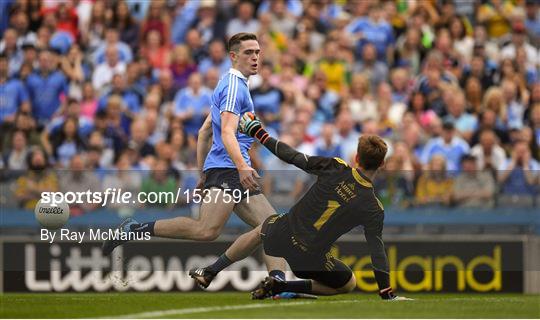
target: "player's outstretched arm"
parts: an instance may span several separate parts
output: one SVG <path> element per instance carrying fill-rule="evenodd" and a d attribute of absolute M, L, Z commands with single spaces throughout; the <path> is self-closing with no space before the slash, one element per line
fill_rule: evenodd
<path fill-rule="evenodd" d="M 384 246 L 384 243 L 382 239 L 382 230 L 372 230 L 368 228 L 365 228 L 365 237 L 369 246 L 372 263 L 372 266 L 377 284 L 378 284 L 380 297 L 384 300 L 393 300 L 397 301 L 406 300 L 413 300 L 408 298 L 398 296 L 393 293 L 393 290 L 390 284 L 390 273 L 388 261 Z"/>
<path fill-rule="evenodd" d="M 269 150 L 279 158 L 285 162 L 292 164 L 303 170 L 308 170 L 308 162 L 309 156 L 299 152 L 285 143 L 282 142 L 270 136 L 266 130 L 262 126 L 262 124 L 258 117 L 252 113 L 248 112 L 241 117 L 239 127 L 241 132 L 255 138 Z"/>

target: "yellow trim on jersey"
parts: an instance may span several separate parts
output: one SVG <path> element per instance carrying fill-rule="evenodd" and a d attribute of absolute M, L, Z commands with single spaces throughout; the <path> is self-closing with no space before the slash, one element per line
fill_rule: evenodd
<path fill-rule="evenodd" d="M 375 200 L 376 199 L 378 204 L 382 211 L 383 210 L 384 212 L 384 209 L 383 205 L 379 199 L 375 196 Z"/>
<path fill-rule="evenodd" d="M 352 172 L 353 176 L 358 183 L 363 186 L 368 188 L 372 188 L 373 187 L 371 183 L 362 177 L 355 168 L 352 168 Z"/>
<path fill-rule="evenodd" d="M 335 212 L 340 206 L 339 202 L 333 200 L 329 200 L 328 203 L 327 208 L 315 223 L 314 222 L 314 227 L 319 231 L 322 227 L 327 221 Z"/>
<path fill-rule="evenodd" d="M 338 157 L 334 157 L 335 160 L 339 163 L 344 165 L 348 167 L 349 166 L 346 161 Z"/>

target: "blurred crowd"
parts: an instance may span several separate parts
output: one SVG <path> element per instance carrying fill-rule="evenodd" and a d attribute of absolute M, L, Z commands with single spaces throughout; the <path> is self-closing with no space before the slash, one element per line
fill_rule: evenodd
<path fill-rule="evenodd" d="M 490 207 L 507 203 L 535 205 L 540 177 L 540 3 L 534 0 L 484 0 L 480 1 L 430 0 L 303 0 L 218 0 L 1 0 L 0 5 L 0 148 L 3 185 L 9 185 L 14 195 L 1 200 L 31 209 L 42 191 L 85 191 L 112 187 L 135 191 L 142 190 L 164 191 L 195 187 L 197 180 L 196 146 L 198 130 L 209 112 L 212 89 L 231 66 L 225 41 L 236 32 L 257 33 L 261 49 L 259 74 L 248 79 L 256 111 L 273 134 L 307 154 L 343 158 L 353 166 L 358 137 L 362 134 L 380 134 L 390 146 L 385 169 L 374 182 L 381 202 L 391 206 L 453 206 Z M 267 171 L 262 182 L 264 191 L 279 203 L 290 204 L 304 192 L 310 180 L 256 145 L 251 151 L 255 168 Z M 83 205 L 78 211 L 92 210 L 93 206 Z"/>

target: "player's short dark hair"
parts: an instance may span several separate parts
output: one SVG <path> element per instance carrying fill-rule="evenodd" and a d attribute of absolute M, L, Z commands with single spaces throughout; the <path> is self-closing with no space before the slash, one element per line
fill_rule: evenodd
<path fill-rule="evenodd" d="M 359 166 L 366 170 L 375 170 L 379 168 L 383 163 L 388 149 L 387 145 L 381 137 L 374 135 L 362 135 L 359 139 L 357 150 L 358 158 L 358 162 Z"/>
<path fill-rule="evenodd" d="M 231 51 L 237 51 L 240 45 L 243 41 L 252 40 L 256 40 L 257 42 L 257 37 L 255 34 L 251 33 L 247 33 L 241 32 L 243 33 L 238 33 L 234 35 L 229 39 L 228 44 L 228 50 Z"/>

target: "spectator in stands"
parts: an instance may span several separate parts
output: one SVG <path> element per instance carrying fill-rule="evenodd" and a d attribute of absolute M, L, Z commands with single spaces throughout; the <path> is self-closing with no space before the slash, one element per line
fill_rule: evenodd
<path fill-rule="evenodd" d="M 490 65 L 483 55 L 476 54 L 473 57 L 469 65 L 465 67 L 464 77 L 474 77 L 480 80 L 481 85 L 484 92 L 494 84 L 494 78 L 495 66 Z"/>
<path fill-rule="evenodd" d="M 481 113 L 483 92 L 482 86 L 480 80 L 473 76 L 469 76 L 465 82 L 464 88 L 464 92 L 466 101 L 466 110 L 473 115 L 477 116 Z"/>
<path fill-rule="evenodd" d="M 469 34 L 468 36 L 466 28 L 463 17 L 458 16 L 454 16 L 450 19 L 448 28 L 453 41 L 453 48 L 460 56 L 460 60 L 465 63 L 469 63 L 472 57 L 473 50 L 474 46 L 474 40 Z"/>
<path fill-rule="evenodd" d="M 96 90 L 99 91 L 103 90 L 106 85 L 110 83 L 112 79 L 114 74 L 124 74 L 126 70 L 126 64 L 119 59 L 118 49 L 114 45 L 106 47 L 105 56 L 106 61 L 96 66 L 93 73 L 92 80 L 93 85 Z"/>
<path fill-rule="evenodd" d="M 98 101 L 95 95 L 95 91 L 90 81 L 85 81 L 82 87 L 82 98 L 80 104 L 80 114 L 82 117 L 86 117 L 93 120 L 97 111 L 98 105 Z"/>
<path fill-rule="evenodd" d="M 484 96 L 483 101 L 483 111 L 490 110 L 495 113 L 496 117 L 495 127 L 501 129 L 506 130 L 507 128 L 506 126 L 508 117 L 507 112 L 507 107 L 504 101 L 503 91 L 498 87 L 490 87 Z"/>
<path fill-rule="evenodd" d="M 157 83 L 163 103 L 168 103 L 173 101 L 177 91 L 174 86 L 174 81 L 172 73 L 169 69 L 163 69 L 159 71 L 158 83 Z"/>
<path fill-rule="evenodd" d="M 511 41 L 508 45 L 504 46 L 501 50 L 501 58 L 504 59 L 504 58 L 515 59 L 518 48 L 523 47 L 525 50 L 528 64 L 534 65 L 538 64 L 538 50 L 528 42 L 527 37 L 527 31 L 525 25 L 522 21 L 514 21 L 512 28 L 512 32 Z"/>
<path fill-rule="evenodd" d="M 0 43 L 0 52 L 8 58 L 8 75 L 9 77 L 13 76 L 17 73 L 21 66 L 23 62 L 23 53 L 20 49 L 17 43 L 17 34 L 16 30 L 12 28 L 9 28 L 4 32 L 2 40 Z"/>
<path fill-rule="evenodd" d="M 155 155 L 155 149 L 147 140 L 149 136 L 148 128 L 147 124 L 144 119 L 137 119 L 132 122 L 130 130 L 131 137 L 128 143 L 129 148 L 134 149 L 137 155 L 143 158 Z"/>
<path fill-rule="evenodd" d="M 186 44 L 190 50 L 191 56 L 197 65 L 201 63 L 208 55 L 207 50 L 202 41 L 200 33 L 197 29 L 190 29 L 186 35 Z"/>
<path fill-rule="evenodd" d="M 379 119 L 378 119 L 380 131 L 382 136 L 386 136 L 391 135 L 393 131 L 401 121 L 403 114 L 406 110 L 406 106 L 402 103 L 392 103 L 392 95 L 391 86 L 386 82 L 381 82 L 377 88 L 377 99 L 379 114 Z"/>
<path fill-rule="evenodd" d="M 42 134 L 50 135 L 60 131 L 64 122 L 70 117 L 78 119 L 78 132 L 80 136 L 86 138 L 93 129 L 93 120 L 85 116 L 81 115 L 81 110 L 79 101 L 72 98 L 69 98 L 64 102 L 54 118 L 50 121 L 44 129 Z M 42 143 L 45 145 L 42 138 Z"/>
<path fill-rule="evenodd" d="M 180 171 L 184 170 L 188 167 L 188 163 L 191 162 L 189 151 L 187 147 L 188 143 L 185 134 L 182 129 L 178 128 L 179 129 L 173 129 L 169 131 L 169 135 L 165 141 L 170 145 L 173 152 L 171 165 L 175 170 Z"/>
<path fill-rule="evenodd" d="M 251 92 L 251 94 L 254 105 L 258 115 L 263 121 L 267 127 L 279 132 L 280 113 L 281 105 L 284 99 L 284 94 L 279 88 L 271 84 L 270 79 L 272 75 L 272 64 L 268 61 L 264 61 L 259 72 L 261 79 L 261 85 Z"/>
<path fill-rule="evenodd" d="M 306 91 L 306 96 L 316 104 L 316 111 L 314 117 L 315 121 L 321 122 L 333 121 L 341 97 L 335 92 L 328 89 L 327 82 L 327 78 L 325 73 L 319 70 L 313 75 L 313 83 L 309 85 Z"/>
<path fill-rule="evenodd" d="M 73 156 L 81 152 L 85 149 L 85 144 L 81 136 L 78 131 L 78 119 L 75 117 L 68 117 L 63 123 L 61 129 L 52 133 L 49 138 L 51 142 L 52 152 L 51 154 L 59 168 L 67 168 L 70 160 Z"/>
<path fill-rule="evenodd" d="M 325 123 L 322 127 L 321 134 L 319 138 L 315 142 L 315 156 L 329 157 L 333 158 L 336 157 L 341 158 L 342 156 L 341 146 L 338 139 L 335 134 L 335 128 L 334 124 L 330 123 Z"/>
<path fill-rule="evenodd" d="M 197 65 L 193 61 L 193 59 L 189 51 L 189 48 L 185 45 L 177 45 L 173 50 L 172 55 L 172 59 L 170 69 L 173 75 L 174 79 L 174 85 L 176 89 L 182 89 L 187 86 L 190 75 L 197 71 Z"/>
<path fill-rule="evenodd" d="M 35 148 L 30 151 L 26 160 L 29 171 L 15 181 L 15 189 L 14 193 L 21 208 L 33 210 L 41 197 L 41 192 L 53 192 L 58 191 L 58 182 L 56 174 L 50 169 L 46 154 L 41 148 Z"/>
<path fill-rule="evenodd" d="M 108 27 L 105 32 L 105 38 L 102 44 L 98 47 L 93 55 L 93 64 L 96 66 L 103 63 L 107 60 L 107 54 L 106 52 L 108 47 L 113 47 L 117 49 L 118 60 L 126 64 L 130 63 L 133 59 L 133 55 L 132 48 L 126 43 L 121 40 L 120 34 L 118 29 L 114 27 Z"/>
<path fill-rule="evenodd" d="M 57 67 L 57 60 L 51 51 L 44 50 L 39 53 L 39 69 L 33 73 L 26 79 L 26 83 L 29 93 L 32 106 L 33 114 L 40 125 L 46 124 L 61 105 L 61 96 L 68 94 L 68 81 L 65 75 Z"/>
<path fill-rule="evenodd" d="M 114 160 L 115 156 L 115 152 L 112 146 L 107 144 L 103 135 L 101 132 L 96 130 L 91 133 L 88 138 L 88 144 L 86 162 L 87 163 L 86 167 L 90 169 L 94 169 L 107 168 L 112 167 Z M 93 150 L 96 153 L 92 153 Z"/>
<path fill-rule="evenodd" d="M 59 183 L 60 191 L 64 193 L 71 192 L 86 192 L 89 190 L 95 192 L 100 190 L 101 185 L 95 174 L 87 169 L 89 169 L 86 164 L 86 157 L 82 154 L 76 154 L 69 160 L 69 170 L 65 170 L 59 171 Z M 75 216 L 83 214 L 85 212 L 97 209 L 100 205 L 100 203 L 86 202 L 81 203 L 76 203 L 70 204 L 70 215 Z"/>
<path fill-rule="evenodd" d="M 125 147 L 125 143 L 127 143 L 127 138 L 129 131 L 131 119 L 125 114 L 125 108 L 121 96 L 113 95 L 108 99 L 107 106 L 104 112 L 99 111 L 94 122 L 95 127 L 102 132 L 105 138 L 111 142 L 115 149 L 115 151 L 119 151 Z"/>
<path fill-rule="evenodd" d="M 2 157 L 4 160 L 6 169 L 11 170 L 17 171 L 21 170 L 25 170 L 29 167 L 26 161 L 29 151 L 29 147 L 25 133 L 21 130 L 16 130 L 12 135 L 12 141 L 10 151 Z M 22 173 L 20 172 L 14 174 L 19 175 Z"/>
<path fill-rule="evenodd" d="M 242 1 L 238 3 L 237 8 L 236 18 L 231 19 L 228 23 L 226 29 L 226 34 L 228 38 L 232 37 L 236 33 L 244 32 L 257 34 L 259 30 L 260 24 L 258 20 L 254 18 L 253 14 L 254 12 L 254 5 L 250 2 L 246 1 Z"/>
<path fill-rule="evenodd" d="M 220 40 L 215 40 L 210 43 L 209 48 L 209 56 L 201 61 L 198 67 L 200 72 L 204 75 L 207 73 L 210 68 L 215 67 L 220 71 L 220 75 L 224 74 L 231 68 L 231 64 L 230 60 L 227 56 L 223 42 Z"/>
<path fill-rule="evenodd" d="M 140 191 L 146 194 L 154 193 L 164 195 L 168 193 L 173 194 L 177 194 L 178 181 L 169 174 L 169 165 L 167 160 L 158 158 L 155 162 L 152 168 L 152 171 L 149 177 L 143 179 Z M 173 208 L 177 204 L 171 199 L 158 199 L 157 203 L 148 203 L 144 206 L 151 207 Z"/>
<path fill-rule="evenodd" d="M 146 122 L 148 130 L 148 135 L 147 142 L 154 146 L 161 142 L 165 139 L 166 133 L 168 129 L 168 122 L 165 118 L 161 117 L 156 110 L 145 110 L 146 112 L 140 116 Z"/>
<path fill-rule="evenodd" d="M 534 139 L 539 147 L 540 147 L 540 103 L 536 103 L 538 104 L 533 105 L 532 109 L 530 113 L 530 125 Z M 538 160 L 540 158 L 534 157 Z M 540 155 L 537 156 L 540 157 Z"/>
<path fill-rule="evenodd" d="M 0 126 L 5 123 L 14 123 L 16 113 L 19 108 L 26 109 L 30 107 L 28 93 L 23 83 L 18 78 L 10 78 L 8 75 L 8 60 L 6 54 L 0 54 Z"/>
<path fill-rule="evenodd" d="M 526 18 L 524 22 L 527 32 L 528 32 L 530 41 L 532 45 L 538 47 L 540 44 L 540 14 L 538 9 L 539 7 L 537 1 L 533 0 L 526 0 L 525 2 Z"/>
<path fill-rule="evenodd" d="M 455 80 L 453 76 L 450 73 L 443 69 L 444 63 L 444 56 L 438 51 L 432 51 L 426 56 L 421 76 L 420 76 L 416 85 L 418 91 L 422 92 L 426 98 L 429 108 L 435 112 L 440 117 L 445 115 L 446 111 L 442 95 L 443 91 L 443 88 L 447 86 Z"/>
<path fill-rule="evenodd" d="M 536 177 L 535 176 L 540 168 L 540 164 L 535 160 L 531 158 L 531 153 L 528 144 L 523 139 L 515 143 L 512 150 L 510 159 L 507 159 L 505 163 L 499 168 L 498 177 L 499 184 L 502 186 L 501 190 L 503 195 L 511 195 L 513 200 L 517 200 L 518 202 L 525 201 L 535 194 L 535 190 L 534 185 Z"/>
<path fill-rule="evenodd" d="M 197 17 L 193 23 L 191 27 L 197 29 L 201 35 L 201 39 L 204 45 L 207 46 L 215 39 L 221 40 L 225 39 L 226 29 L 226 23 L 225 19 L 222 19 L 216 7 L 216 0 L 205 0 L 201 1 L 200 0 L 199 9 L 197 13 Z"/>
<path fill-rule="evenodd" d="M 171 60 L 171 51 L 169 47 L 166 43 L 161 34 L 158 30 L 152 29 L 147 32 L 143 43 L 140 51 L 140 55 L 146 58 L 149 62 L 152 67 L 157 70 L 167 68 L 169 67 Z"/>
<path fill-rule="evenodd" d="M 340 59 L 340 49 L 337 41 L 329 40 L 325 44 L 322 58 L 317 63 L 316 68 L 326 75 L 328 89 L 332 90 L 340 94 L 346 87 L 350 71 L 346 61 Z M 358 72 L 364 68 L 376 68 L 376 52 L 374 47 L 372 47 L 372 55 L 364 58 L 364 64 L 356 66 L 355 71 Z M 373 59 L 368 60 L 370 56 Z M 373 74 L 374 78 L 377 74 Z"/>
<path fill-rule="evenodd" d="M 37 126 L 35 121 L 32 117 L 29 111 L 20 111 L 15 115 L 15 119 L 13 125 L 2 128 L 3 134 L 0 140 L 0 144 L 2 147 L 2 154 L 8 153 L 12 148 L 13 134 L 19 130 L 23 131 L 27 139 L 28 145 L 31 146 L 40 145 L 40 137 L 38 132 L 36 128 Z"/>
<path fill-rule="evenodd" d="M 396 66 L 404 67 L 408 67 L 412 74 L 417 74 L 421 66 L 421 62 L 423 54 L 423 50 L 421 42 L 421 31 L 418 29 L 413 27 L 409 27 L 404 34 L 397 40 L 395 53 L 394 62 Z"/>
<path fill-rule="evenodd" d="M 426 99 L 425 95 L 419 91 L 412 92 L 409 100 L 408 111 L 412 113 L 417 123 L 420 124 L 422 128 L 426 128 L 430 126 L 433 121 L 437 116 L 434 111 L 429 109 Z"/>
<path fill-rule="evenodd" d="M 525 110 L 525 106 L 521 100 L 517 97 L 518 95 L 516 83 L 510 79 L 505 78 L 501 83 L 502 92 L 507 111 L 507 124 L 509 128 L 514 129 L 521 129 L 523 126 L 523 121 Z"/>
<path fill-rule="evenodd" d="M 453 179 L 447 176 L 446 169 L 447 166 L 445 157 L 440 154 L 436 154 L 431 159 L 426 170 L 420 177 L 417 183 L 415 197 L 415 203 L 420 206 L 431 205 L 446 205 L 450 204 L 453 185 Z"/>
<path fill-rule="evenodd" d="M 514 9 L 514 5 L 510 1 L 498 0 L 491 0 L 484 3 L 478 8 L 476 17 L 478 22 L 481 24 L 485 24 L 487 28 L 487 32 L 490 37 L 497 38 L 506 35 L 510 30 L 510 23 Z"/>
<path fill-rule="evenodd" d="M 355 122 L 360 123 L 367 119 L 377 119 L 378 115 L 377 106 L 374 100 L 370 94 L 370 86 L 369 81 L 364 74 L 353 74 L 350 87 L 350 93 L 347 102 L 348 108 Z"/>
<path fill-rule="evenodd" d="M 131 14 L 128 6 L 125 1 L 118 1 L 115 8 L 113 18 L 113 23 L 114 29 L 118 30 L 119 34 L 120 34 L 119 38 L 121 42 L 126 43 L 130 47 L 132 51 L 137 52 L 139 45 L 138 41 L 140 37 L 140 30 L 139 26 L 137 22 Z"/>
<path fill-rule="evenodd" d="M 360 134 L 354 129 L 354 123 L 352 119 L 352 115 L 348 109 L 341 109 L 336 118 L 335 124 L 336 128 L 336 134 L 338 139 L 338 143 L 341 147 L 342 157 L 347 163 L 353 165 L 355 160 L 354 159 L 357 151 L 356 147 Z"/>
<path fill-rule="evenodd" d="M 494 132 L 500 144 L 504 146 L 509 143 L 510 139 L 508 131 L 501 129 L 497 127 L 497 116 L 495 112 L 491 109 L 487 109 L 479 115 L 479 122 L 478 127 L 475 132 L 471 140 L 471 145 L 476 145 L 480 140 L 480 135 L 483 130 L 490 130 Z"/>
<path fill-rule="evenodd" d="M 407 179 L 407 172 L 401 170 L 400 168 L 402 164 L 398 158 L 394 156 L 390 156 L 385 162 L 385 169 L 378 173 L 374 181 L 377 198 L 382 202 L 384 207 L 390 206 L 397 207 L 406 206 L 413 195 L 414 186 L 413 185 L 412 180 Z"/>
<path fill-rule="evenodd" d="M 118 159 L 116 161 L 115 166 L 113 171 L 108 171 L 108 174 L 104 178 L 102 185 L 102 190 L 106 190 L 109 188 L 118 190 L 122 189 L 122 192 L 131 192 L 135 194 L 140 191 L 140 188 L 142 179 L 139 171 L 133 169 L 130 159 L 130 154 L 126 151 L 119 155 Z M 136 206 L 136 204 L 128 203 L 120 204 L 122 203 L 111 203 L 107 203 L 107 208 L 114 208 L 121 209 L 132 208 Z"/>
<path fill-rule="evenodd" d="M 77 44 L 73 44 L 69 50 L 66 56 L 60 56 L 60 66 L 62 71 L 68 79 L 69 85 L 67 95 L 78 99 L 82 99 L 82 85 L 85 78 L 85 68 L 87 71 L 89 66 L 83 65 L 83 54 Z"/>
<path fill-rule="evenodd" d="M 142 23 L 141 39 L 147 39 L 147 36 L 150 31 L 155 30 L 160 34 L 160 38 L 164 44 L 168 44 L 170 37 L 169 33 L 170 29 L 171 20 L 166 9 L 165 2 L 159 2 L 152 1 L 149 6 L 145 19 Z"/>
<path fill-rule="evenodd" d="M 423 151 L 421 158 L 421 163 L 426 164 L 431 163 L 431 159 L 437 154 L 441 154 L 446 159 L 445 163 L 447 166 L 447 170 L 451 171 L 453 175 L 459 171 L 459 163 L 462 156 L 468 153 L 470 148 L 466 141 L 457 136 L 453 122 L 445 122 L 443 125 L 442 137 L 431 138 L 427 143 Z"/>
<path fill-rule="evenodd" d="M 491 173 L 478 169 L 477 164 L 477 160 L 474 156 L 466 155 L 461 158 L 461 173 L 455 178 L 452 191 L 452 203 L 459 207 L 490 208 L 494 206 L 494 197 L 496 189 L 495 182 Z"/>
<path fill-rule="evenodd" d="M 199 130 L 210 111 L 210 108 L 212 92 L 207 88 L 203 86 L 203 80 L 201 74 L 195 73 L 189 77 L 188 87 L 178 91 L 174 101 L 174 115 L 183 122 L 187 135 L 197 136 Z"/>
<path fill-rule="evenodd" d="M 390 77 L 390 82 L 392 90 L 392 101 L 395 103 L 400 103 L 407 104 L 409 101 L 409 97 L 410 91 L 409 93 L 410 77 L 409 72 L 407 69 L 400 67 L 401 68 L 396 68 L 392 70 Z"/>
<path fill-rule="evenodd" d="M 126 78 L 124 74 L 114 74 L 111 80 L 110 86 L 108 86 L 102 90 L 103 93 L 98 102 L 98 109 L 102 110 L 106 108 L 109 98 L 114 95 L 122 98 L 123 103 L 126 108 L 125 111 L 126 115 L 132 118 L 141 111 L 141 103 L 140 96 L 134 91 L 127 87 L 127 82 Z"/>
<path fill-rule="evenodd" d="M 494 131 L 490 129 L 483 129 L 479 135 L 479 143 L 473 146 L 471 150 L 471 155 L 476 159 L 477 163 L 477 168 L 480 170 L 489 170 L 494 173 L 499 168 L 503 166 L 506 161 L 506 155 L 504 149 L 500 145 L 497 137 Z"/>
<path fill-rule="evenodd" d="M 470 141 L 477 125 L 477 121 L 476 117 L 466 112 L 465 108 L 466 106 L 466 102 L 465 97 L 461 89 L 457 88 L 449 89 L 449 93 L 445 100 L 447 107 L 448 114 L 444 117 L 443 121 L 453 123 L 461 137 L 467 141 Z"/>
<path fill-rule="evenodd" d="M 177 1 L 174 9 L 174 13 L 172 14 L 171 39 L 172 44 L 177 45 L 182 43 L 186 43 L 188 30 L 193 23 L 197 17 L 197 11 L 199 7 L 200 3 L 197 1 Z"/>
<path fill-rule="evenodd" d="M 417 122 L 413 121 L 408 125 L 404 125 L 402 129 L 401 136 L 400 136 L 407 147 L 409 151 L 416 162 L 420 163 L 420 159 L 423 152 L 424 145 L 423 134 L 422 128 L 418 124 Z M 404 117 L 404 121 L 408 118 Z"/>
<path fill-rule="evenodd" d="M 269 17 L 271 22 L 270 27 L 272 31 L 281 36 L 287 38 L 291 38 L 293 34 L 296 22 L 295 20 L 296 18 L 293 12 L 297 13 L 297 14 L 302 12 L 302 10 L 296 11 L 291 11 L 294 1 L 288 0 L 278 0 L 276 1 L 267 1 L 269 4 Z M 259 13 L 263 12 L 265 7 L 264 2 L 259 8 Z M 295 4 L 298 5 L 301 7 L 301 4 Z M 268 8 L 268 5 L 265 6 Z"/>
<path fill-rule="evenodd" d="M 537 158 L 540 153 L 540 152 L 533 129 L 530 127 L 523 127 L 519 132 L 521 137 L 529 146 L 529 147 L 531 154 L 532 159 L 537 160 L 538 162 Z"/>
<path fill-rule="evenodd" d="M 388 68 L 386 63 L 377 60 L 377 50 L 374 44 L 370 43 L 366 43 L 363 47 L 361 57 L 355 65 L 354 70 L 357 73 L 363 73 L 370 81 L 371 87 L 375 88 L 382 82 L 387 80 L 388 74 Z"/>
<path fill-rule="evenodd" d="M 381 4 L 373 3 L 369 3 L 370 6 L 367 17 L 358 17 L 351 22 L 346 28 L 346 32 L 350 33 L 355 42 L 357 56 L 360 56 L 366 43 L 371 43 L 375 46 L 378 60 L 381 61 L 388 61 L 393 54 L 393 50 L 394 36 L 391 25 L 385 20 L 385 16 L 383 13 L 383 8 Z"/>

